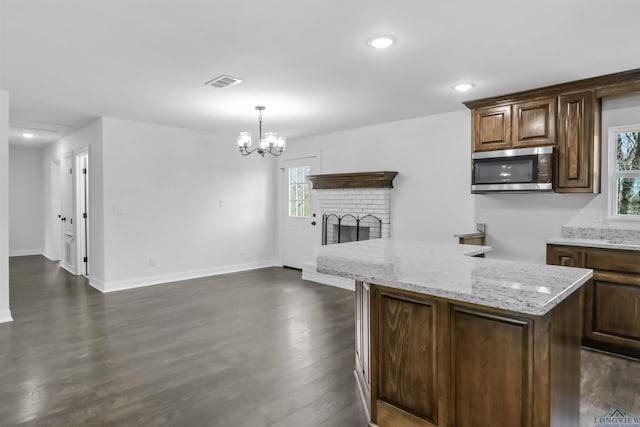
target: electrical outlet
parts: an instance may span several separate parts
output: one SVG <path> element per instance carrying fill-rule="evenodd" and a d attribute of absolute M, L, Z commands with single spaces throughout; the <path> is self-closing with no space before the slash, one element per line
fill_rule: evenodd
<path fill-rule="evenodd" d="M 240 248 L 239 251 L 239 255 L 242 257 L 244 257 L 246 252 L 246 249 L 244 248 Z"/>
<path fill-rule="evenodd" d="M 592 213 L 592 222 L 597 223 L 602 222 L 602 211 L 600 210 L 593 210 Z"/>
<path fill-rule="evenodd" d="M 219 207 L 224 207 L 224 203 L 222 199 L 219 199 Z"/>
<path fill-rule="evenodd" d="M 158 266 L 157 265 L 157 258 L 155 257 L 150 257 L 149 260 L 149 266 L 154 267 Z"/>

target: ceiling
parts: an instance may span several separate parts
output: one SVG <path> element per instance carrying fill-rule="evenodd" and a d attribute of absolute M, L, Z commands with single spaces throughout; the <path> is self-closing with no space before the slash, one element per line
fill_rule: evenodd
<path fill-rule="evenodd" d="M 1 86 L 10 92 L 11 142 L 15 144 L 46 144 L 102 115 L 211 131 L 231 138 L 241 130 L 257 131 L 255 105 L 265 105 L 264 128 L 293 138 L 461 109 L 464 101 L 640 67 L 640 36 L 637 29 L 640 4 L 637 0 L 464 0 L 332 1 L 276 0 L 255 1 L 227 0 L 0 0 Z M 387 33 L 397 37 L 398 43 L 385 51 L 366 46 L 368 37 Z M 245 80 L 240 84 L 218 90 L 203 83 L 223 73 Z M 477 87 L 466 93 L 453 92 L 452 85 L 472 81 Z M 25 142 L 20 135 L 29 128 L 37 137 Z"/>

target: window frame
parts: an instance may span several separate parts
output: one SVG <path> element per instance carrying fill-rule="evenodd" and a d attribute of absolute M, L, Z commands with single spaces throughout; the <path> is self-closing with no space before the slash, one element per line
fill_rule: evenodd
<path fill-rule="evenodd" d="M 640 215 L 619 214 L 617 211 L 618 203 L 618 178 L 630 177 L 640 178 L 640 170 L 636 171 L 628 171 L 620 172 L 616 170 L 617 148 L 617 134 L 627 132 L 640 132 L 640 123 L 633 125 L 627 125 L 623 126 L 609 127 L 608 148 L 608 177 L 609 181 L 608 202 L 608 219 L 620 221 L 640 222 Z"/>

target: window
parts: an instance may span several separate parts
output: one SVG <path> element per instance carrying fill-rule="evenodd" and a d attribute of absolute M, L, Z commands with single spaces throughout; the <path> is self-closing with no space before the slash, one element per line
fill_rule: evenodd
<path fill-rule="evenodd" d="M 308 180 L 308 176 L 310 173 L 310 166 L 301 166 L 289 168 L 289 217 L 310 217 L 310 184 Z"/>
<path fill-rule="evenodd" d="M 610 216 L 617 219 L 635 219 L 640 220 L 640 125 L 610 128 L 609 139 L 609 161 L 610 193 L 609 198 Z"/>

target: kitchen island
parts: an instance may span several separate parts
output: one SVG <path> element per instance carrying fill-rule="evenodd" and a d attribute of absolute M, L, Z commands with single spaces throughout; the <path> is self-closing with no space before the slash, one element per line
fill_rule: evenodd
<path fill-rule="evenodd" d="M 319 247 L 316 260 L 318 272 L 356 280 L 356 375 L 373 427 L 412 427 L 577 426 L 579 422 L 579 405 L 581 310 L 580 287 L 592 277 L 591 270 L 504 261 L 474 257 L 488 252 L 490 247 L 386 240 L 368 241 Z"/>

